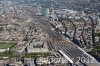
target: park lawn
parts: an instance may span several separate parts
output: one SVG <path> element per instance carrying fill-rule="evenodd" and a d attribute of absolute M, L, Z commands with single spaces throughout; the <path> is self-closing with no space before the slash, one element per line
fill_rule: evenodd
<path fill-rule="evenodd" d="M 14 44 L 9 42 L 9 43 L 4 42 L 6 43 L 2 42 L 0 42 L 0 49 L 5 49 L 10 48 L 14 46 Z"/>

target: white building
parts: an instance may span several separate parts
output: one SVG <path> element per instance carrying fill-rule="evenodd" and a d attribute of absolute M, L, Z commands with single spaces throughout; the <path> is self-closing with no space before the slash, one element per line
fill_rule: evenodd
<path fill-rule="evenodd" d="M 98 20 L 97 25 L 95 30 L 97 31 L 95 32 L 100 32 L 100 18 L 98 18 Z"/>

